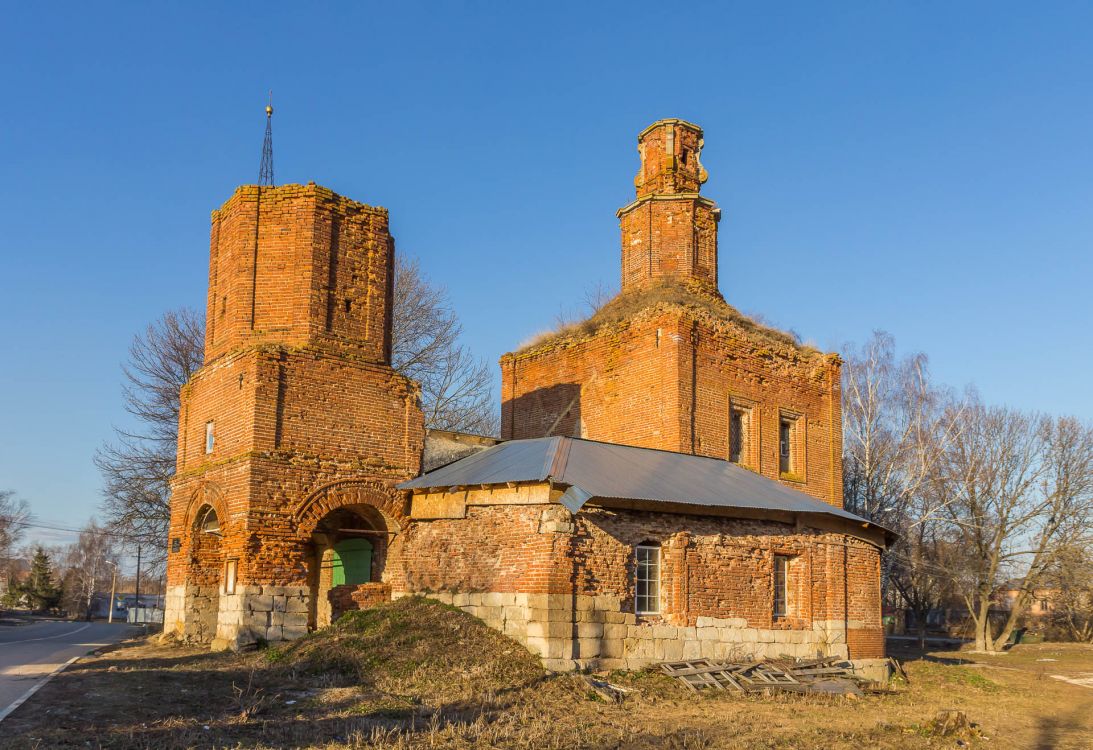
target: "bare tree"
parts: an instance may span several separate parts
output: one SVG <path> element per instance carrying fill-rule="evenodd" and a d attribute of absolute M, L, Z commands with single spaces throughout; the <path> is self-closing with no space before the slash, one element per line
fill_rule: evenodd
<path fill-rule="evenodd" d="M 31 518 L 29 506 L 25 500 L 18 499 L 12 490 L 0 490 L 0 573 L 6 578 L 15 548 L 22 536 L 25 529 L 25 525 Z"/>
<path fill-rule="evenodd" d="M 136 421 L 133 430 L 115 428 L 115 441 L 101 446 L 94 459 L 103 478 L 104 512 L 108 526 L 124 534 L 131 545 L 139 544 L 146 553 L 150 570 L 162 566 L 165 558 L 169 507 L 170 481 L 175 469 L 181 388 L 203 363 L 204 327 L 202 316 L 192 309 L 184 308 L 166 313 L 134 338 L 130 346 L 128 362 L 123 367 L 124 382 L 123 393 L 126 410 Z"/>
<path fill-rule="evenodd" d="M 929 483 L 940 459 L 960 428 L 960 409 L 949 394 L 931 383 L 926 355 L 917 352 L 897 362 L 893 336 L 877 330 L 862 347 L 846 346 L 843 394 L 844 434 L 844 485 L 847 508 L 900 534 L 883 558 L 883 581 L 914 614 L 922 643 L 929 611 L 940 605 L 945 591 L 945 580 L 938 561 L 947 544 L 940 511 L 945 502 Z"/>
<path fill-rule="evenodd" d="M 618 292 L 602 280 L 598 280 L 585 287 L 582 297 L 583 308 L 579 305 L 575 308 L 560 306 L 554 318 L 555 329 L 561 330 L 575 326 L 594 316 L 617 296 Z"/>
<path fill-rule="evenodd" d="M 896 361 L 894 338 L 886 332 L 876 331 L 862 348 L 846 347 L 843 390 L 845 499 L 848 508 L 869 519 L 899 526 L 910 503 L 920 496 L 940 458 L 961 425 L 959 405 L 950 409 L 951 396 L 931 383 L 926 354 L 915 353 L 900 361 Z"/>
<path fill-rule="evenodd" d="M 164 564 L 169 516 L 170 481 L 175 471 L 180 390 L 203 363 L 204 321 L 198 312 L 185 308 L 167 312 L 133 339 L 123 371 L 125 382 L 123 392 L 126 409 L 136 422 L 133 429 L 115 429 L 115 440 L 99 448 L 94 459 L 103 479 L 103 511 L 107 525 L 146 553 L 149 569 L 158 570 Z M 491 373 L 485 362 L 475 359 L 459 341 L 461 328 L 444 289 L 428 283 L 416 262 L 397 257 L 393 311 L 393 367 L 422 385 L 422 402 L 427 426 L 490 435 L 497 432 L 498 420 L 494 407 Z"/>
<path fill-rule="evenodd" d="M 963 555 L 962 565 L 952 565 L 952 579 L 966 603 L 974 623 L 976 650 L 993 652 L 1002 648 L 1060 552 L 1088 532 L 1093 495 L 1093 430 L 1069 418 L 1052 419 L 1003 407 L 988 407 L 973 398 L 963 415 L 964 427 L 947 451 L 936 476 L 938 493 L 947 498 L 948 521 Z M 991 609 L 997 587 L 1006 578 L 1018 581 L 1018 593 L 997 636 L 991 626 Z"/>
<path fill-rule="evenodd" d="M 69 611 L 90 619 L 94 596 L 104 584 L 109 582 L 112 572 L 119 560 L 113 536 L 93 519 L 82 530 L 77 541 L 68 547 L 65 557 L 65 596 Z"/>
<path fill-rule="evenodd" d="M 1077 543 L 1061 547 L 1045 577 L 1043 588 L 1047 593 L 1051 608 L 1050 618 L 1053 625 L 1063 631 L 1071 640 L 1093 644 L 1093 552 L 1088 543 Z"/>
<path fill-rule="evenodd" d="M 422 403 L 426 425 L 435 428 L 489 435 L 497 434 L 498 422 L 493 396 L 490 369 L 484 361 L 475 359 L 460 341 L 462 330 L 444 288 L 431 284 L 416 261 L 396 256 L 392 326 L 392 366 L 399 372 L 420 383 Z"/>

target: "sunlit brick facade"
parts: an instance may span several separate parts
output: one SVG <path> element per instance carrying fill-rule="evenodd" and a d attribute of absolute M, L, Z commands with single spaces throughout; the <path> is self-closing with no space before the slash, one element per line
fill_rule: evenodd
<path fill-rule="evenodd" d="M 393 251 L 386 213 L 312 185 L 241 188 L 213 215 L 205 365 L 183 390 L 170 533 L 166 632 L 223 646 L 295 638 L 348 610 L 409 593 L 431 596 L 464 608 L 534 650 L 549 667 L 631 667 L 671 658 L 830 653 L 857 658 L 883 657 L 879 557 L 884 531 L 849 520 L 775 510 L 731 511 L 592 498 L 576 512 L 561 503 L 563 489 L 547 481 L 400 490 L 395 485 L 420 474 L 427 440 L 416 385 L 390 368 Z M 641 131 L 635 201 L 620 210 L 622 293 L 588 322 L 501 357 L 502 439 L 568 436 L 731 461 L 836 508 L 842 507 L 840 360 L 745 319 L 725 302 L 718 287 L 717 205 L 701 194 L 703 131 L 681 120 L 663 120 Z M 637 549 L 655 549 L 658 608 L 646 613 L 638 603 Z M 465 443 L 446 432 L 444 456 L 488 449 L 495 441 L 479 438 Z"/>

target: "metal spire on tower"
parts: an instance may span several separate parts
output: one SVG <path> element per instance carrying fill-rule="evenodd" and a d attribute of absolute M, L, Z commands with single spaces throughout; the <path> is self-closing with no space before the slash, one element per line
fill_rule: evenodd
<path fill-rule="evenodd" d="M 272 91 L 269 92 L 269 102 L 266 107 L 267 121 L 263 145 L 258 183 L 259 185 L 274 186 L 273 154 L 272 143 L 272 116 L 273 112 L 272 101 Z"/>

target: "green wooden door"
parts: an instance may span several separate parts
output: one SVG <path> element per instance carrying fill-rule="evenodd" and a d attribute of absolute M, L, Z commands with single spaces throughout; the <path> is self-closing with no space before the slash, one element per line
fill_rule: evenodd
<path fill-rule="evenodd" d="M 331 587 L 347 584 L 357 584 L 366 583 L 371 580 L 371 567 L 373 547 L 367 539 L 348 539 L 337 543 L 334 547 L 331 562 L 332 574 Z"/>

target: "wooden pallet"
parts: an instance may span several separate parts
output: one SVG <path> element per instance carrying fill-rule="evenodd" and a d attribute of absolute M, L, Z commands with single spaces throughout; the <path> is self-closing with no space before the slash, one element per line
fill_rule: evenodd
<path fill-rule="evenodd" d="M 877 692 L 876 684 L 855 674 L 849 665 L 840 665 L 838 656 L 798 661 L 788 658 L 737 663 L 706 659 L 662 663 L 660 667 L 663 673 L 679 680 L 693 692 L 704 690 L 733 690 L 746 693 L 770 691 L 805 693 L 852 694 L 862 695 L 863 691 Z"/>

